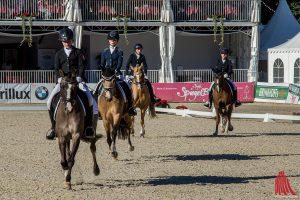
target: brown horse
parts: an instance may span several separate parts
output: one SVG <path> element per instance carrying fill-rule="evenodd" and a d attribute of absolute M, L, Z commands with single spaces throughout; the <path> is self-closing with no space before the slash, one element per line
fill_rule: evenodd
<path fill-rule="evenodd" d="M 229 84 L 227 82 L 224 77 L 224 73 L 220 72 L 222 73 L 215 73 L 214 76 L 213 97 L 213 101 L 216 114 L 216 129 L 213 135 L 216 136 L 218 135 L 218 128 L 219 124 L 221 127 L 221 131 L 227 133 L 228 133 L 228 130 L 231 131 L 233 130 L 233 127 L 231 123 L 231 116 L 233 108 L 232 95 Z"/>
<path fill-rule="evenodd" d="M 133 73 L 133 78 L 131 87 L 133 95 L 134 102 L 133 106 L 140 108 L 141 114 L 141 119 L 140 123 L 141 125 L 140 136 L 144 138 L 145 132 L 145 125 L 144 120 L 147 109 L 149 109 L 149 114 L 151 119 L 152 118 L 156 117 L 155 109 L 154 105 L 151 101 L 150 98 L 150 94 L 145 82 L 145 78 L 143 70 L 143 64 L 139 65 L 138 64 L 134 67 L 130 66 Z M 134 117 L 132 117 L 133 123 L 134 121 Z"/>
<path fill-rule="evenodd" d="M 95 175 L 99 175 L 100 171 L 97 162 L 95 153 L 96 151 L 96 144 L 97 138 L 85 139 L 82 138 L 84 131 L 85 126 L 85 122 L 84 109 L 81 101 L 78 96 L 79 91 L 78 84 L 76 80 L 76 71 L 73 71 L 71 75 L 64 76 L 62 71 L 60 71 L 60 75 L 63 77 L 60 84 L 60 99 L 55 119 L 56 121 L 55 129 L 55 133 L 57 134 L 60 152 L 61 152 L 61 165 L 65 173 L 65 178 L 64 187 L 67 189 L 71 189 L 71 172 L 75 161 L 74 159 L 80 143 L 81 138 L 86 142 L 90 142 L 90 148 L 93 158 L 94 165 L 93 166 L 93 171 Z M 72 150 L 70 150 L 70 141 L 72 141 Z"/>
<path fill-rule="evenodd" d="M 103 123 L 107 136 L 107 142 L 112 155 L 116 159 L 118 155 L 116 148 L 116 138 L 117 134 L 121 139 L 128 139 L 129 148 L 130 152 L 134 150 L 134 146 L 132 144 L 130 139 L 130 135 L 132 123 L 131 118 L 128 114 L 127 110 L 127 103 L 125 102 L 117 83 L 117 78 L 114 70 L 107 69 L 102 71 L 102 90 L 98 99 L 98 107 L 102 117 Z"/>

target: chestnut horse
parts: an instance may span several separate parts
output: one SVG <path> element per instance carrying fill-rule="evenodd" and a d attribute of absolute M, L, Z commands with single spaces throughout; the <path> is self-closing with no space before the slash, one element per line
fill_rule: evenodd
<path fill-rule="evenodd" d="M 228 133 L 228 130 L 231 131 L 233 130 L 233 127 L 231 123 L 231 116 L 233 108 L 232 95 L 232 93 L 229 85 L 225 79 L 224 77 L 224 73 L 222 72 L 214 73 L 213 99 L 213 101 L 216 114 L 216 129 L 213 135 L 216 136 L 218 135 L 218 128 L 219 124 L 221 127 L 221 131 L 227 133 Z"/>
<path fill-rule="evenodd" d="M 82 102 L 78 95 L 79 92 L 78 83 L 76 79 L 77 70 L 73 70 L 72 73 L 65 77 L 64 74 L 61 70 L 59 72 L 62 77 L 60 85 L 60 98 L 55 119 L 56 123 L 55 128 L 55 133 L 57 134 L 59 147 L 61 155 L 61 166 L 65 172 L 65 176 L 64 189 L 71 189 L 71 174 L 72 168 L 75 162 L 75 156 L 79 146 L 81 138 L 84 142 L 89 142 L 94 164 L 93 169 L 94 175 L 99 175 L 100 171 L 97 162 L 95 153 L 96 151 L 96 146 L 95 144 L 97 140 L 96 138 L 82 138 L 84 133 L 85 125 L 85 114 Z M 72 140 L 72 150 L 70 150 L 70 143 Z"/>
<path fill-rule="evenodd" d="M 117 78 L 115 74 L 115 71 L 108 68 L 108 69 L 102 71 L 102 90 L 98 98 L 98 109 L 101 114 L 103 123 L 107 136 L 107 142 L 112 155 L 116 159 L 118 155 L 116 148 L 116 138 L 117 134 L 121 139 L 128 139 L 129 148 L 130 152 L 134 150 L 134 147 L 131 142 L 130 137 L 132 122 L 131 118 L 128 114 L 127 103 L 125 102 L 120 90 L 117 82 Z"/>
<path fill-rule="evenodd" d="M 145 132 L 145 124 L 144 120 L 147 109 L 149 109 L 149 114 L 151 119 L 152 118 L 156 117 L 155 108 L 153 103 L 151 102 L 150 97 L 149 91 L 145 82 L 145 76 L 143 70 L 143 64 L 139 65 L 137 64 L 135 67 L 131 66 L 131 69 L 133 73 L 133 78 L 131 87 L 133 95 L 134 103 L 132 104 L 136 107 L 140 108 L 141 114 L 141 119 L 140 123 L 141 125 L 140 136 L 144 138 Z M 134 121 L 134 117 L 132 117 L 133 123 Z"/>

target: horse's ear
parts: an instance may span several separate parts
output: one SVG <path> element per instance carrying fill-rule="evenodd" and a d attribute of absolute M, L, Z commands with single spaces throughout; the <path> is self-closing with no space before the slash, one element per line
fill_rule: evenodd
<path fill-rule="evenodd" d="M 71 76 L 73 77 L 77 77 L 77 75 L 78 69 L 73 68 L 71 72 Z"/>
<path fill-rule="evenodd" d="M 139 68 L 143 70 L 144 65 L 143 64 L 142 62 L 139 67 Z"/>
<path fill-rule="evenodd" d="M 64 77 L 64 73 L 62 69 L 59 69 L 59 75 L 60 77 Z"/>

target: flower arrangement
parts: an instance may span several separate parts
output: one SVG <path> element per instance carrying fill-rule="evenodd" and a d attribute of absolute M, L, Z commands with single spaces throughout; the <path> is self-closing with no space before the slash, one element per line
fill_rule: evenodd
<path fill-rule="evenodd" d="M 155 107 L 168 108 L 170 108 L 170 106 L 167 101 L 167 100 L 160 99 L 160 102 L 159 100 L 156 104 L 155 102 Z"/>
<path fill-rule="evenodd" d="M 112 19 L 117 21 L 117 29 L 119 33 L 120 31 L 120 22 L 122 21 L 124 22 L 123 27 L 123 33 L 125 38 L 125 42 L 127 46 L 129 43 L 127 36 L 127 32 L 128 22 L 130 19 L 130 15 L 128 14 L 114 14 Z"/>
<path fill-rule="evenodd" d="M 216 34 L 217 36 L 218 26 L 218 21 L 219 23 L 219 27 L 221 36 L 221 40 L 218 45 L 222 47 L 223 47 L 224 41 L 224 15 L 218 14 L 214 15 L 209 15 L 207 19 L 209 20 L 211 19 L 213 20 L 214 28 L 213 26 L 214 36 L 214 42 L 217 43 L 217 38 Z"/>
<path fill-rule="evenodd" d="M 30 13 L 24 12 L 26 13 L 21 13 L 16 15 L 16 19 L 20 18 L 22 21 L 22 26 L 21 24 L 22 28 L 23 38 L 21 42 L 20 41 L 20 46 L 22 46 L 25 41 L 28 41 L 28 46 L 31 47 L 32 47 L 32 21 L 37 15 L 34 13 Z M 29 20 L 29 36 L 27 39 L 26 34 L 26 20 Z"/>

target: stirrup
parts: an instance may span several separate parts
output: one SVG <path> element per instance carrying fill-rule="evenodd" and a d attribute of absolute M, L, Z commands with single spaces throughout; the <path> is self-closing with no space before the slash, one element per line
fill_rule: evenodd
<path fill-rule="evenodd" d="M 235 107 L 237 107 L 241 106 L 241 102 L 237 101 L 235 103 Z"/>
<path fill-rule="evenodd" d="M 47 131 L 46 135 L 46 139 L 50 140 L 54 140 L 56 136 L 56 135 L 53 128 L 51 128 Z"/>

